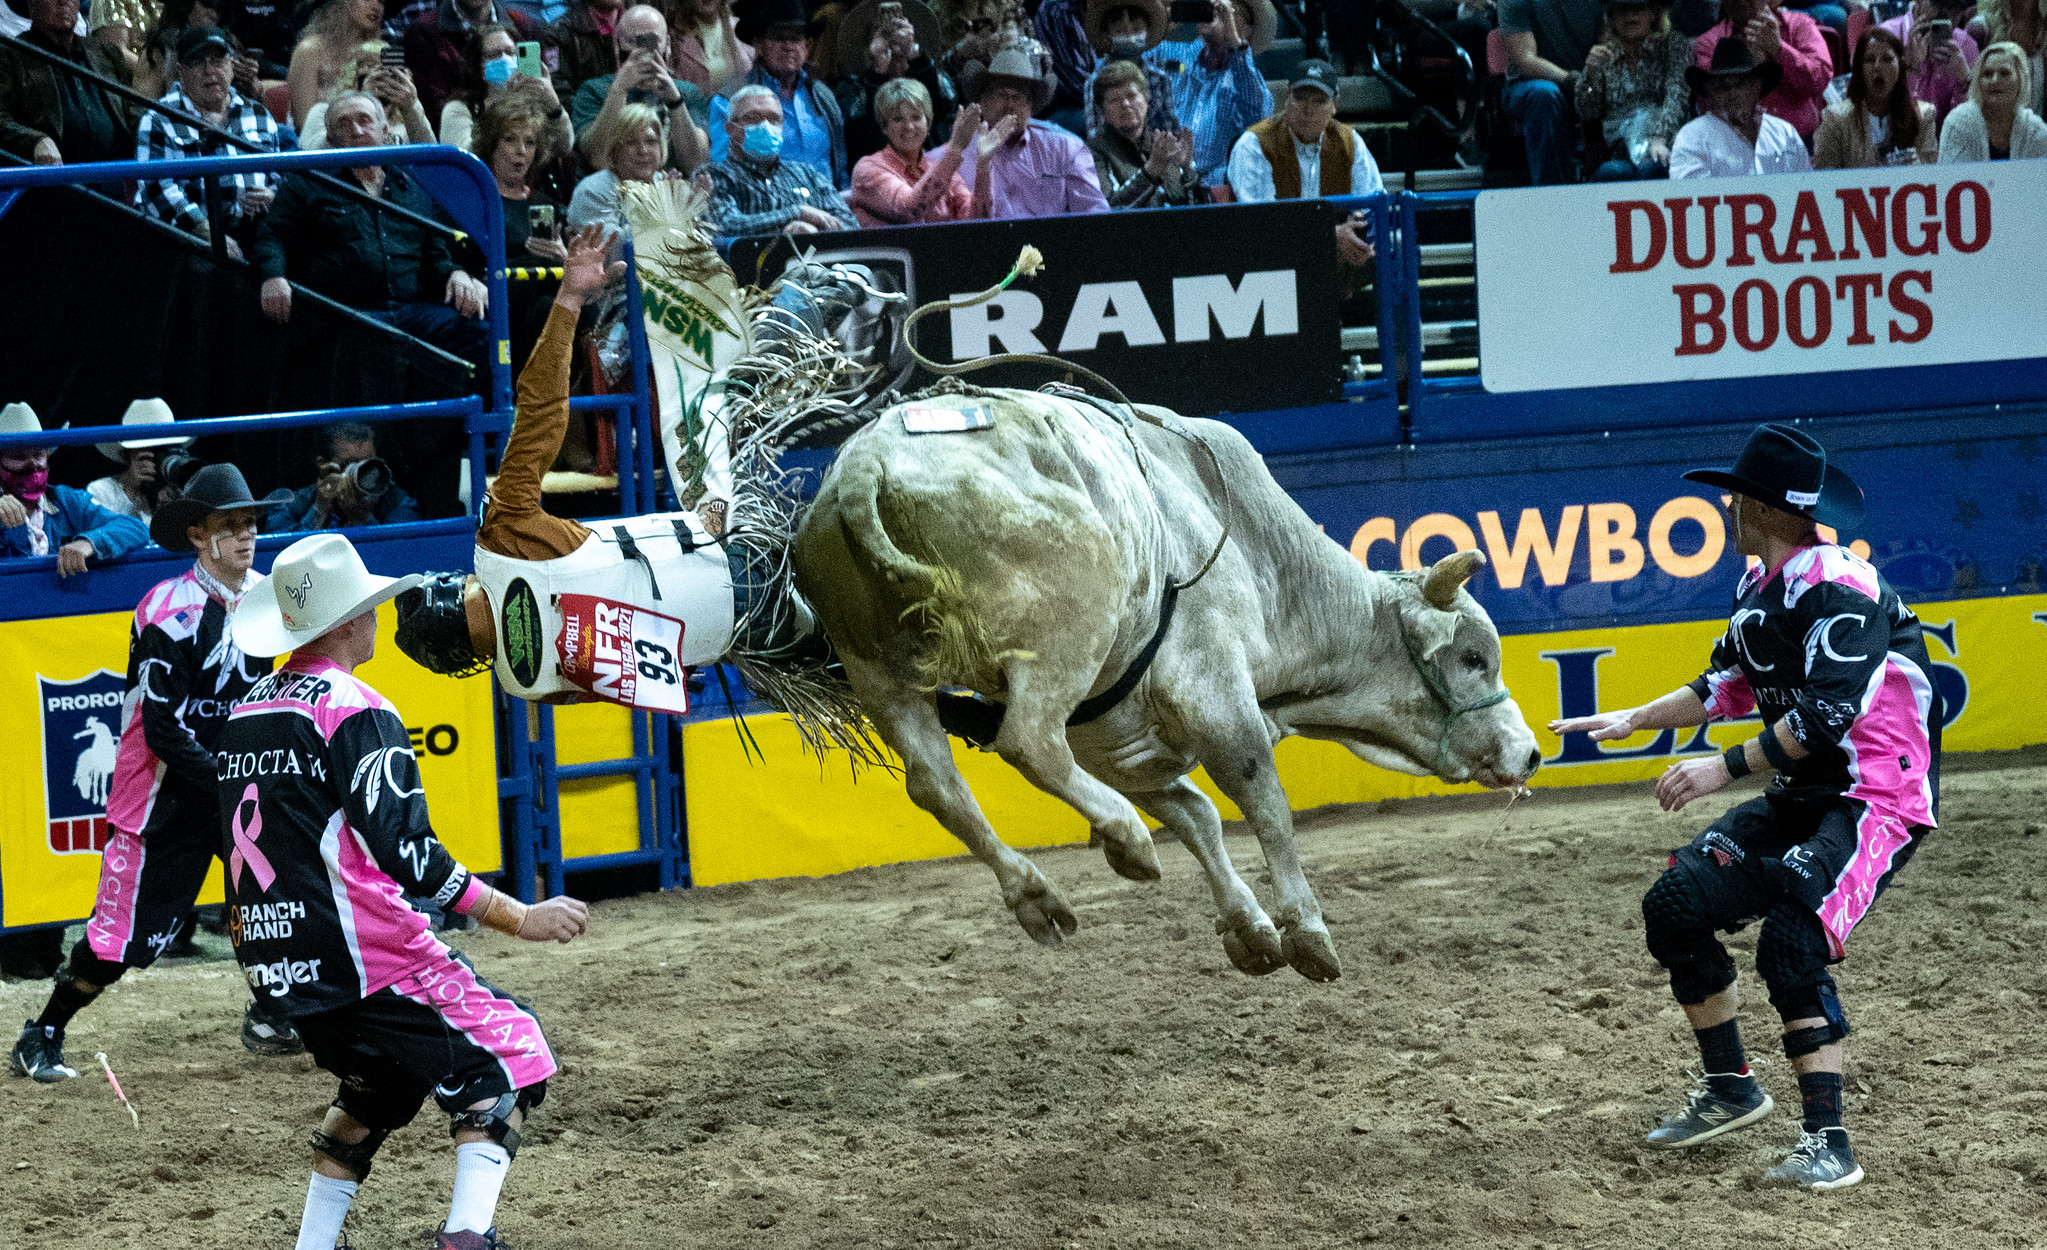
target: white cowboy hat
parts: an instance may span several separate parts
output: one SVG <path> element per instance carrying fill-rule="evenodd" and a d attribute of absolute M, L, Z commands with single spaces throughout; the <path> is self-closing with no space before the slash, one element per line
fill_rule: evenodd
<path fill-rule="evenodd" d="M 235 612 L 230 626 L 235 645 L 252 657 L 273 657 L 290 652 L 419 584 L 424 579 L 417 573 L 394 579 L 370 574 L 350 541 L 339 534 L 319 534 L 297 541 L 278 555 L 268 581 L 269 593 L 248 594 Z"/>
<path fill-rule="evenodd" d="M 159 398 L 133 400 L 119 423 L 124 426 L 135 426 L 171 423 L 174 419 L 172 411 L 166 402 Z M 95 444 L 100 453 L 115 462 L 125 464 L 124 449 L 135 450 L 174 446 L 189 446 L 194 440 L 190 438 L 169 437 L 149 439 L 134 439 Z"/>
<path fill-rule="evenodd" d="M 22 402 L 13 402 L 0 409 L 0 435 L 8 435 L 42 431 L 43 427 L 38 416 L 31 406 Z"/>

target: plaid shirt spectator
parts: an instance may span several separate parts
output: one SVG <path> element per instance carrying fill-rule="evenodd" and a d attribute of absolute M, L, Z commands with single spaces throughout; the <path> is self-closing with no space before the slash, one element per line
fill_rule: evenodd
<path fill-rule="evenodd" d="M 1053 107 L 1076 107 L 1086 103 L 1086 88 L 1096 68 L 1097 57 L 1082 21 L 1083 3 L 1077 7 L 1072 0 L 1045 0 L 1039 7 L 1035 20 L 1036 36 L 1048 52 L 1059 81 Z"/>
<path fill-rule="evenodd" d="M 196 125 L 152 111 L 145 112 L 138 128 L 137 160 L 156 161 L 234 154 L 235 149 L 202 133 Z M 208 226 L 203 189 L 199 180 L 141 179 L 135 202 L 152 216 L 198 234 Z M 226 113 L 218 127 L 270 152 L 281 151 L 281 135 L 268 109 L 230 91 Z M 243 213 L 237 197 L 240 192 L 261 189 L 270 183 L 261 171 L 219 176 L 221 199 L 230 230 L 243 225 Z M 159 103 L 196 117 L 200 111 L 188 100 L 181 86 L 175 84 Z"/>
<path fill-rule="evenodd" d="M 858 225 L 855 216 L 832 183 L 831 176 L 812 164 L 781 160 L 765 175 L 756 166 L 737 156 L 708 164 L 712 195 L 711 216 L 714 229 L 720 236 L 741 237 L 775 234 L 798 217 L 801 207 L 811 207 L 835 217 L 845 229 Z"/>
<path fill-rule="evenodd" d="M 1224 183 L 1232 146 L 1242 131 L 1271 115 L 1274 109 L 1270 91 L 1248 48 L 1234 50 L 1222 70 L 1210 71 L 1202 62 L 1205 44 L 1198 40 L 1164 42 L 1145 53 L 1145 61 L 1164 71 L 1172 87 L 1172 109 L 1181 126 L 1194 133 L 1193 162 L 1203 181 L 1210 186 Z"/>

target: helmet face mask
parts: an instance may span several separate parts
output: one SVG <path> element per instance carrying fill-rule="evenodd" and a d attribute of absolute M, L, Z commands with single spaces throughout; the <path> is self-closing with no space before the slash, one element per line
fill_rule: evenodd
<path fill-rule="evenodd" d="M 472 643 L 464 600 L 467 575 L 460 572 L 427 573 L 426 582 L 396 597 L 397 624 L 396 641 L 400 649 L 418 664 L 437 674 L 459 678 L 476 675 L 492 668 L 495 656 L 477 656 Z"/>

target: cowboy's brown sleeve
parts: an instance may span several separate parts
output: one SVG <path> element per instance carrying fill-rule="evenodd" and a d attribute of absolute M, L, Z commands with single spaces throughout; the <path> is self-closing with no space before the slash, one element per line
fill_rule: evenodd
<path fill-rule="evenodd" d="M 556 304 L 518 380 L 513 431 L 506 446 L 477 538 L 477 545 L 496 554 L 517 559 L 543 561 L 570 554 L 583 545 L 591 531 L 574 521 L 551 516 L 544 511 L 541 491 L 542 477 L 560 450 L 569 414 L 569 374 L 577 314 Z"/>

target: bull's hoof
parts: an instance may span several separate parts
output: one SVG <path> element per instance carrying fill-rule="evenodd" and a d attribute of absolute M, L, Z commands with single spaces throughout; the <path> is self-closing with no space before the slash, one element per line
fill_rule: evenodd
<path fill-rule="evenodd" d="M 1286 962 L 1307 979 L 1319 982 L 1333 981 L 1341 977 L 1340 964 L 1327 930 L 1319 925 L 1313 928 L 1302 926 L 1289 927 L 1283 935 L 1282 944 Z"/>
<path fill-rule="evenodd" d="M 1142 882 L 1158 881 L 1163 873 L 1151 836 L 1140 827 L 1136 836 L 1120 840 L 1114 836 L 1098 835 L 1106 859 L 1112 870 L 1125 879 Z"/>
<path fill-rule="evenodd" d="M 1077 929 L 1077 918 L 1050 883 L 1040 879 L 1012 906 L 1018 922 L 1035 941 L 1048 948 L 1057 947 L 1065 936 L 1071 936 Z"/>
<path fill-rule="evenodd" d="M 1234 967 L 1247 975 L 1262 976 L 1276 971 L 1287 964 L 1279 932 L 1271 925 L 1261 920 L 1232 929 L 1223 929 L 1221 934 L 1226 953 Z"/>

